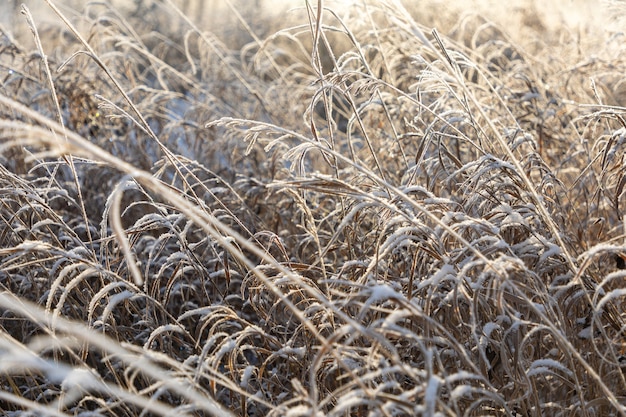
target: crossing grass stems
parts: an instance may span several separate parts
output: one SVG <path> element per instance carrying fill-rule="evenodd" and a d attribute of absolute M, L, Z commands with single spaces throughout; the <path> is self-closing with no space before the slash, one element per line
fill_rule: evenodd
<path fill-rule="evenodd" d="M 248 14 L 234 2 L 224 1 L 233 25 L 209 31 L 170 0 L 120 11 L 102 1 L 71 10 L 46 0 L 54 23 L 37 23 L 38 15 L 22 7 L 23 26 L 0 37 L 0 337 L 0 408 L 6 415 L 375 416 L 430 415 L 625 415 L 626 381 L 624 377 L 624 229 L 623 225 L 624 153 L 623 37 L 582 23 L 576 28 L 535 6 L 506 14 L 429 1 L 413 10 L 394 0 L 364 1 L 348 5 L 306 1 L 280 15 Z"/>

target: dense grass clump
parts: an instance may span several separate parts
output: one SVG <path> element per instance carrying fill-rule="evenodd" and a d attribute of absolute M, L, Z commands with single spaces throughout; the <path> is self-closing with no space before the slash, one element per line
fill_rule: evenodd
<path fill-rule="evenodd" d="M 363 1 L 349 6 L 304 2 L 280 15 L 249 15 L 225 1 L 229 25 L 209 32 L 168 0 L 137 3 L 121 12 L 104 1 L 62 11 L 50 0 L 51 23 L 41 24 L 25 7 L 13 31 L 3 30 L 0 47 L 0 410 L 6 415 L 145 416 L 149 415 L 290 416 L 538 415 L 579 416 L 626 415 L 624 292 L 626 247 L 622 215 L 626 178 L 623 37 L 579 22 L 577 28 L 534 7 L 512 8 L 505 22 L 494 9 L 478 13 L 433 2 L 408 10 L 395 0 Z"/>

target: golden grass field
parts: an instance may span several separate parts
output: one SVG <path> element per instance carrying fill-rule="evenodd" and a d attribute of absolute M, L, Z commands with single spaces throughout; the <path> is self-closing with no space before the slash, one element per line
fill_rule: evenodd
<path fill-rule="evenodd" d="M 0 4 L 0 412 L 1 416 L 626 416 L 626 231 L 623 220 L 626 179 L 625 3 L 618 1 L 470 1 L 466 2 L 375 0 L 353 2 L 261 1 L 29 1 L 22 10 L 13 0 Z"/>

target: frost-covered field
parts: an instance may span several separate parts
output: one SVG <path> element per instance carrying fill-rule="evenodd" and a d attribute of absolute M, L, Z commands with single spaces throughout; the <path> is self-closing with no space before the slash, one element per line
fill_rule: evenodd
<path fill-rule="evenodd" d="M 110 416 L 413 416 L 417 415 L 588 416 L 626 415 L 625 339 L 626 237 L 623 218 L 626 177 L 626 66 L 621 2 L 529 1 L 418 2 L 419 7 L 390 0 L 351 2 L 243 2 L 116 1 L 51 3 L 30 0 L 21 15 L 9 0 L 0 6 L 3 28 L 0 44 L 0 405 L 1 415 Z"/>

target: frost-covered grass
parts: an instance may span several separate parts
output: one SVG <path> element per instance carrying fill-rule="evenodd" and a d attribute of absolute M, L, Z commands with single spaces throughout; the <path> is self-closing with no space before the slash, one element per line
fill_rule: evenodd
<path fill-rule="evenodd" d="M 304 3 L 283 14 L 248 13 L 244 7 L 225 3 L 230 25 L 209 30 L 165 0 L 117 11 L 101 1 L 76 10 L 61 9 L 51 23 L 41 24 L 24 9 L 22 25 L 0 37 L 0 409 L 4 415 L 107 416 L 174 415 L 217 416 L 626 415 L 623 299 L 626 295 L 624 208 L 626 125 L 624 37 L 582 20 L 564 20 L 537 7 L 467 8 L 435 1 L 408 10 L 394 0 L 366 1 L 351 5 Z"/>

